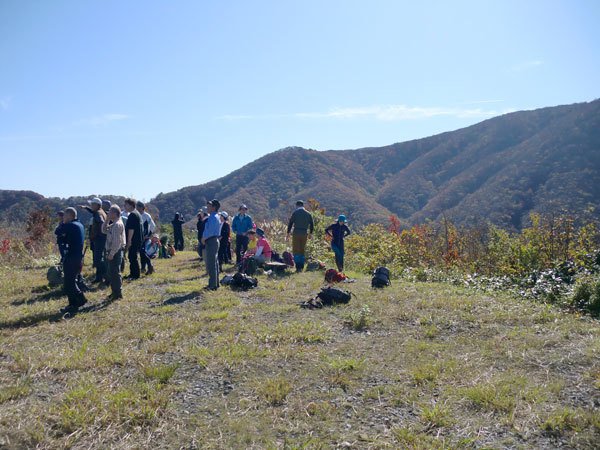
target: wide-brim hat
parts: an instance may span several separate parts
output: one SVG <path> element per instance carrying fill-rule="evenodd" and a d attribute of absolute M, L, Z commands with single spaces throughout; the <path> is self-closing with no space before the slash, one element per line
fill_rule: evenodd
<path fill-rule="evenodd" d="M 346 224 L 347 220 L 345 215 L 339 215 L 337 220 L 338 222 L 342 221 L 340 222 L 345 222 Z"/>
<path fill-rule="evenodd" d="M 238 209 L 238 211 L 243 209 L 247 210 L 249 208 L 244 204 L 242 204 Z"/>

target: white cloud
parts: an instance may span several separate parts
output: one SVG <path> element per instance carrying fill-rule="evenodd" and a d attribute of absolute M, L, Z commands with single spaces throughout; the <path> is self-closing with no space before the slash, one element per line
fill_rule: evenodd
<path fill-rule="evenodd" d="M 0 108 L 5 111 L 9 109 L 11 103 L 13 98 L 13 96 L 8 96 L 1 99 L 0 100 Z"/>
<path fill-rule="evenodd" d="M 72 123 L 72 126 L 91 126 L 95 127 L 107 125 L 108 123 L 125 119 L 130 118 L 129 115 L 114 113 L 107 114 L 79 120 Z"/>
<path fill-rule="evenodd" d="M 537 60 L 532 60 L 523 62 L 515 65 L 511 67 L 506 71 L 510 72 L 519 72 L 537 67 L 543 64 L 542 60 L 535 59 Z"/>
<path fill-rule="evenodd" d="M 225 115 L 217 118 L 227 120 L 262 119 L 285 118 L 314 118 L 337 119 L 352 119 L 361 118 L 385 121 L 392 121 L 418 119 L 423 119 L 442 116 L 447 116 L 461 118 L 486 118 L 505 113 L 508 111 L 485 110 L 478 108 L 440 107 L 428 107 L 397 105 L 376 105 L 372 106 L 339 108 L 333 108 L 326 112 L 307 112 L 284 114 L 276 114 L 254 115 L 243 114 L 237 115 Z M 498 102 L 495 100 L 490 101 L 472 102 L 475 103 L 485 103 Z"/>

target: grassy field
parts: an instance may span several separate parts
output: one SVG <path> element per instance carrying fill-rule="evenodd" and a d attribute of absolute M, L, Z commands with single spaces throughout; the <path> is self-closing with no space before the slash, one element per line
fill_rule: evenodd
<path fill-rule="evenodd" d="M 323 272 L 276 277 L 259 276 L 259 289 L 237 293 L 225 287 L 214 293 L 201 290 L 208 280 L 194 253 L 182 252 L 175 259 L 156 261 L 156 273 L 125 285 L 123 301 L 107 302 L 108 288 L 88 293 L 89 303 L 78 316 L 64 321 L 57 312 L 67 302 L 60 289 L 48 289 L 44 269 L 0 270 L 0 448 L 332 448 L 597 448 L 600 441 L 600 323 L 543 305 L 502 296 L 486 296 L 447 284 L 397 282 L 385 290 L 371 291 L 368 277 L 356 275 L 356 282 L 343 286 L 357 295 L 348 305 L 314 310 L 301 310 L 297 303 L 316 294 L 322 285 Z"/>

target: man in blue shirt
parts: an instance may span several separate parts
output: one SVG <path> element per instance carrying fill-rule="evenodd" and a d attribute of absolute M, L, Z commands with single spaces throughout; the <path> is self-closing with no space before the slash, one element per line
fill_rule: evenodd
<path fill-rule="evenodd" d="M 205 264 L 209 277 L 209 284 L 203 289 L 212 290 L 217 290 L 219 286 L 219 271 L 218 258 L 219 242 L 221 231 L 221 224 L 217 213 L 220 207 L 219 200 L 213 199 L 207 203 L 207 208 L 209 216 L 206 221 L 202 237 L 201 242 L 205 247 Z"/>
<path fill-rule="evenodd" d="M 239 209 L 239 214 L 235 216 L 232 222 L 231 229 L 236 235 L 236 264 L 240 264 L 243 254 L 247 251 L 249 242 L 248 233 L 249 230 L 253 229 L 253 225 L 252 218 L 247 213 L 247 206 L 243 203 Z"/>
<path fill-rule="evenodd" d="M 56 231 L 57 235 L 66 246 L 66 251 L 63 258 L 64 288 L 67 294 L 69 303 L 67 307 L 61 309 L 61 313 L 70 315 L 74 315 L 87 301 L 77 284 L 76 279 L 81 270 L 83 262 L 83 249 L 85 237 L 84 227 L 77 218 L 77 211 L 70 207 L 65 209 L 64 213 L 63 222 Z"/>

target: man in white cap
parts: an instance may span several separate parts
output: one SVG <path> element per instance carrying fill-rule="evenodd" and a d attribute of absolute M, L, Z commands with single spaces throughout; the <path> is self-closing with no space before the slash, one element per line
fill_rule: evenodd
<path fill-rule="evenodd" d="M 106 220 L 106 214 L 102 207 L 102 199 L 95 197 L 88 201 L 89 206 L 85 205 L 80 205 L 77 207 L 81 210 L 86 210 L 92 214 L 92 218 L 89 230 L 89 234 L 88 238 L 90 243 L 90 247 L 93 253 L 93 264 L 96 269 L 96 279 L 93 281 L 99 283 L 104 281 L 106 268 L 106 263 L 104 259 L 106 236 L 102 231 L 102 226 Z"/>

